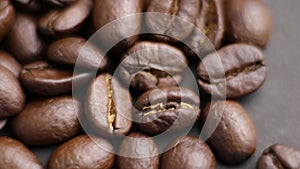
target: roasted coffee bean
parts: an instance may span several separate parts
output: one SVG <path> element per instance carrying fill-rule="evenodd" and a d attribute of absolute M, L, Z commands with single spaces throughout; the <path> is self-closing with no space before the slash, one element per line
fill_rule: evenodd
<path fill-rule="evenodd" d="M 63 38 L 53 42 L 50 46 L 49 46 L 47 55 L 49 60 L 62 64 L 75 65 L 75 64 L 81 66 L 81 67 L 97 69 L 102 70 L 107 66 L 108 61 L 106 57 L 104 57 L 104 54 L 92 44 L 88 42 L 83 38 L 77 37 L 66 37 L 68 38 Z"/>
<path fill-rule="evenodd" d="M 188 46 L 200 57 L 205 54 L 210 52 L 220 47 L 221 45 L 224 34 L 224 14 L 223 10 L 222 1 L 218 0 L 201 0 L 200 14 L 198 16 L 196 20 L 196 28 L 186 41 Z"/>
<path fill-rule="evenodd" d="M 198 0 L 167 0 L 163 1 L 157 0 L 152 0 L 147 8 L 147 12 L 152 12 L 163 13 L 159 15 L 154 13 L 148 13 L 146 16 L 146 21 L 147 27 L 149 31 L 155 33 L 165 35 L 181 40 L 185 39 L 188 35 L 192 32 L 197 15 L 199 13 L 199 9 L 200 1 Z"/>
<path fill-rule="evenodd" d="M 113 165 L 115 156 L 113 153 L 114 151 L 112 145 L 107 141 L 101 138 L 95 137 L 90 137 L 86 135 L 80 135 L 66 142 L 57 148 L 52 154 L 48 162 L 48 169 L 71 169 L 75 168 L 90 169 L 111 169 Z"/>
<path fill-rule="evenodd" d="M 120 145 L 119 154 L 119 156 L 117 156 L 116 164 L 118 169 L 158 169 L 159 167 L 159 158 L 158 149 L 155 143 L 152 138 L 140 133 L 131 133 L 124 139 Z"/>
<path fill-rule="evenodd" d="M 257 169 L 299 169 L 300 167 L 300 151 L 286 145 L 278 144 L 274 144 L 266 149 L 258 160 L 257 165 Z"/>
<path fill-rule="evenodd" d="M 237 164 L 241 163 L 245 161 L 255 152 L 257 143 L 256 132 L 255 126 L 245 110 L 238 102 L 234 101 L 216 101 L 210 103 L 206 105 L 203 111 L 202 123 L 206 122 L 207 127 L 208 126 L 207 130 L 203 131 L 204 135 L 210 136 L 207 141 L 215 155 L 224 163 L 229 164 Z M 217 122 L 218 122 L 217 127 L 211 134 L 210 132 Z M 220 121 L 216 121 L 218 118 Z"/>
<path fill-rule="evenodd" d="M 31 92 L 36 93 L 40 95 L 53 96 L 65 93 L 68 93 L 72 91 L 72 86 L 78 85 L 79 86 L 85 84 L 91 77 L 91 73 L 83 73 L 73 74 L 73 71 L 68 69 L 64 69 L 60 67 L 51 66 L 46 62 L 42 61 L 38 61 L 24 66 L 24 67 L 20 74 L 20 79 L 23 85 Z"/>
<path fill-rule="evenodd" d="M 49 12 L 39 20 L 39 30 L 44 34 L 50 36 L 55 36 L 66 35 L 74 33 L 78 31 L 83 25 L 87 19 L 92 10 L 93 5 L 93 1 L 91 0 L 79 0 L 67 7 L 59 10 L 53 10 Z"/>
<path fill-rule="evenodd" d="M 14 23 L 15 19 L 15 10 L 13 6 L 10 1 L 11 0 L 1 0 L 0 3 L 0 37 L 0 42 L 3 39 L 10 30 Z"/>
<path fill-rule="evenodd" d="M 163 132 L 167 130 L 170 131 L 176 131 L 187 127 L 191 128 L 200 115 L 200 110 L 199 108 L 200 100 L 198 95 L 192 91 L 188 89 L 176 87 L 164 87 L 166 88 L 155 89 L 149 90 L 140 96 L 135 104 L 136 110 L 137 108 L 136 117 L 139 128 L 145 132 L 151 134 L 158 134 Z"/>
<path fill-rule="evenodd" d="M 168 147 L 169 149 L 162 155 L 161 164 L 161 168 L 164 169 L 215 169 L 216 167 L 216 160 L 213 154 L 207 144 L 201 141 L 200 139 L 193 136 L 183 136 L 185 137 L 180 137 L 173 141 Z"/>
<path fill-rule="evenodd" d="M 0 131 L 4 128 L 7 122 L 7 120 L 6 119 L 2 120 L 4 119 L 0 120 Z"/>
<path fill-rule="evenodd" d="M 231 42 L 241 42 L 256 45 L 261 47 L 266 45 L 270 37 L 272 24 L 271 23 L 271 17 L 269 12 L 266 6 L 262 0 L 224 0 L 224 9 L 226 12 L 226 33 L 227 39 Z"/>
<path fill-rule="evenodd" d="M 98 133 L 104 136 L 115 136 L 126 135 L 129 131 L 132 125 L 132 107 L 131 97 L 128 90 L 127 90 L 120 85 L 118 81 L 109 74 L 101 74 L 97 76 L 91 84 L 87 93 L 87 97 L 85 107 L 86 118 L 93 129 Z"/>
<path fill-rule="evenodd" d="M 69 96 L 61 96 L 57 97 L 42 99 L 30 102 L 26 105 L 24 109 L 19 115 L 12 119 L 11 126 L 14 135 L 23 142 L 28 145 L 35 146 L 41 146 L 53 144 L 62 142 L 67 140 L 77 134 L 78 134 L 81 129 L 77 116 L 80 111 L 80 103 L 76 100 Z"/>
<path fill-rule="evenodd" d="M 107 29 L 103 30 L 97 34 L 106 47 L 110 47 L 110 48 L 125 38 L 122 45 L 129 46 L 135 42 L 137 36 L 132 36 L 134 37 L 126 38 L 129 36 L 135 35 L 139 33 L 141 28 L 141 17 L 140 13 L 142 12 L 143 6 L 142 0 L 119 1 L 117 0 L 95 0 L 93 12 L 93 21 L 97 30 L 109 23 L 118 19 L 122 18 L 121 23 L 117 23 Z M 132 16 L 137 13 L 139 15 Z M 128 17 L 124 19 L 123 17 Z"/>
<path fill-rule="evenodd" d="M 22 67 L 18 61 L 11 55 L 7 52 L 3 50 L 0 49 L 0 65 L 7 69 L 12 73 L 14 74 L 14 76 L 18 78 L 19 76 L 20 71 L 21 73 Z"/>
<path fill-rule="evenodd" d="M 8 137 L 2 136 L 0 138 L 0 163 L 1 169 L 43 169 L 43 167 L 40 161 L 39 160 L 27 147 L 17 140 Z"/>
<path fill-rule="evenodd" d="M 36 29 L 36 19 L 33 17 L 26 14 L 21 13 L 17 13 L 16 20 L 14 25 L 10 31 L 7 35 L 5 39 L 5 45 L 9 52 L 21 62 L 24 63 L 29 63 L 33 61 L 40 60 L 45 49 L 45 44 L 38 33 Z"/>
<path fill-rule="evenodd" d="M 202 89 L 206 92 L 212 95 L 220 97 L 235 98 L 243 96 L 253 92 L 259 88 L 263 83 L 266 77 L 266 68 L 263 52 L 256 47 L 244 44 L 234 44 L 225 47 L 216 52 L 210 54 L 206 56 L 198 66 L 197 73 L 199 78 L 198 82 Z"/>
<path fill-rule="evenodd" d="M 44 2 L 50 4 L 54 6 L 63 7 L 68 5 L 72 5 L 71 4 L 76 2 L 80 0 L 43 0 Z"/>
<path fill-rule="evenodd" d="M 118 68 L 118 73 L 125 83 L 130 85 L 130 87 L 143 91 L 154 88 L 158 87 L 169 86 L 177 86 L 180 81 L 181 81 L 183 73 L 187 67 L 187 61 L 185 57 L 182 52 L 178 49 L 169 45 L 163 43 L 149 42 L 139 42 L 131 48 L 123 55 L 123 59 L 121 63 Z"/>
<path fill-rule="evenodd" d="M 21 112 L 24 106 L 26 98 L 23 91 L 21 86 L 18 80 L 10 71 L 5 68 L 1 66 L 0 67 L 0 119 L 13 116 L 16 115 Z"/>
<path fill-rule="evenodd" d="M 42 4 L 40 0 L 13 0 L 17 6 L 25 10 L 26 12 L 30 13 L 34 12 L 32 13 L 40 13 L 44 11 L 45 9 L 46 11 L 46 7 L 43 3 Z"/>

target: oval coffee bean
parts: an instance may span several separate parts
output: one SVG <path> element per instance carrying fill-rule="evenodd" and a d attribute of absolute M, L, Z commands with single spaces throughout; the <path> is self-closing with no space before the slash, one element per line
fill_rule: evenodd
<path fill-rule="evenodd" d="M 0 3 L 0 10 L 1 8 L 0 15 L 0 42 L 3 39 L 10 30 L 14 23 L 15 19 L 15 10 L 13 6 L 10 1 L 11 0 L 1 0 Z"/>
<path fill-rule="evenodd" d="M 198 82 L 202 89 L 206 92 L 212 95 L 221 97 L 225 97 L 225 93 L 227 98 L 235 98 L 243 96 L 253 92 L 261 86 L 265 80 L 266 76 L 266 67 L 263 52 L 257 48 L 253 46 L 242 44 L 234 44 L 225 47 L 217 51 L 206 56 L 198 66 L 197 73 L 199 78 Z"/>
<path fill-rule="evenodd" d="M 36 93 L 40 95 L 52 96 L 70 92 L 72 91 L 72 86 L 78 85 L 79 86 L 85 84 L 91 77 L 90 73 L 73 74 L 73 70 L 64 69 L 50 65 L 46 62 L 42 61 L 38 61 L 24 66 L 24 67 L 20 74 L 20 79 L 23 85 L 30 91 Z"/>
<path fill-rule="evenodd" d="M 107 141 L 101 138 L 95 137 L 90 138 L 89 136 L 85 135 L 80 135 L 66 142 L 57 148 L 52 154 L 49 159 L 48 164 L 48 169 L 77 169 L 111 169 L 113 165 L 115 156 L 113 153 L 114 151 L 112 145 Z"/>
<path fill-rule="evenodd" d="M 152 138 L 140 133 L 131 133 L 121 142 L 119 152 L 119 156 L 117 156 L 116 165 L 117 163 L 117 169 L 159 169 L 159 154 L 158 149 L 155 143 Z"/>
<path fill-rule="evenodd" d="M 76 100 L 69 96 L 59 96 L 61 97 L 56 97 L 44 99 L 40 99 L 36 101 L 33 101 L 27 104 L 22 112 L 12 120 L 11 124 L 11 128 L 15 136 L 23 142 L 28 145 L 35 146 L 43 146 L 62 142 L 70 138 L 79 133 L 81 129 L 77 116 L 80 111 L 80 103 Z"/>
<path fill-rule="evenodd" d="M 157 0 L 152 0 L 147 8 L 147 12 L 163 13 L 165 15 L 160 15 L 153 13 L 148 13 L 146 16 L 146 21 L 147 27 L 149 31 L 157 34 L 169 36 L 177 39 L 182 40 L 186 38 L 193 30 L 195 21 L 199 11 L 200 0 L 167 0 L 163 1 Z"/>
<path fill-rule="evenodd" d="M 10 71 L 5 68 L 1 66 L 0 67 L 0 119 L 13 116 L 16 115 L 21 112 L 24 106 L 26 98 L 22 88 L 18 80 Z"/>
<path fill-rule="evenodd" d="M 167 130 L 170 131 L 175 131 L 189 127 L 191 128 L 200 115 L 200 110 L 199 108 L 200 104 L 200 100 L 197 94 L 192 91 L 188 89 L 176 87 L 164 87 L 166 88 L 155 89 L 149 90 L 140 96 L 135 104 L 137 110 L 136 115 L 137 123 L 140 129 L 145 132 L 151 134 L 158 134 L 163 132 Z"/>
<path fill-rule="evenodd" d="M 49 12 L 39 20 L 39 30 L 44 34 L 49 36 L 53 36 L 66 35 L 71 34 L 76 32 L 81 28 L 91 12 L 93 5 L 93 1 L 91 0 L 78 0 L 78 1 L 65 8 L 63 8 L 60 10 L 53 10 Z"/>
<path fill-rule="evenodd" d="M 215 169 L 216 167 L 216 160 L 213 154 L 207 144 L 203 142 L 198 138 L 191 136 L 186 136 L 175 139 L 169 146 L 170 149 L 165 152 L 162 156 L 161 163 L 161 168 L 164 169 Z"/>
<path fill-rule="evenodd" d="M 0 163 L 1 169 L 43 169 L 43 167 L 41 163 L 37 157 L 24 145 L 20 142 L 14 139 L 7 137 L 4 136 L 0 136 Z"/>
<path fill-rule="evenodd" d="M 121 86 L 119 82 L 109 74 L 100 74 L 91 84 L 88 90 L 85 108 L 86 117 L 89 123 L 96 132 L 104 136 L 115 136 L 126 135 L 129 131 L 132 125 L 132 107 L 131 97 L 129 91 Z"/>
<path fill-rule="evenodd" d="M 7 120 L 5 119 L 3 120 L 2 118 L 0 121 L 0 131 L 4 128 L 7 122 Z"/>
<path fill-rule="evenodd" d="M 258 160 L 257 165 L 257 169 L 299 169 L 300 167 L 300 151 L 286 145 L 278 144 L 274 144 L 266 149 Z"/>
<path fill-rule="evenodd" d="M 110 29 L 106 29 L 106 31 L 102 30 L 103 34 L 99 32 L 99 38 L 103 41 L 105 46 L 110 47 L 110 48 L 116 44 L 120 41 L 126 38 L 130 35 L 135 35 L 139 33 L 141 28 L 141 15 L 133 15 L 141 13 L 143 8 L 143 4 L 141 0 L 120 1 L 116 0 L 95 0 L 93 11 L 93 21 L 95 25 L 96 31 L 105 25 L 123 17 L 128 17 L 113 25 Z M 135 36 L 125 40 L 123 43 L 126 43 L 125 46 L 130 46 L 136 40 L 137 36 Z"/>
<path fill-rule="evenodd" d="M 223 163 L 230 164 L 237 164 L 241 163 L 245 161 L 255 152 L 257 143 L 256 130 L 254 125 L 247 112 L 238 102 L 234 101 L 217 101 L 206 105 L 203 111 L 202 123 L 206 122 L 209 130 L 203 131 L 206 135 L 210 134 L 207 132 L 213 129 L 210 127 L 215 127 L 216 119 L 220 119 L 217 125 L 217 127 L 207 141 L 214 153 Z"/>
<path fill-rule="evenodd" d="M 11 55 L 7 52 L 3 50 L 0 49 L 0 65 L 7 69 L 12 73 L 14 74 L 14 76 L 18 78 L 19 76 L 20 71 L 21 73 L 22 67 L 18 61 Z"/>
<path fill-rule="evenodd" d="M 36 29 L 36 19 L 33 17 L 26 14 L 21 13 L 17 13 L 16 20 L 14 25 L 10 31 L 7 35 L 5 39 L 5 45 L 9 52 L 19 60 L 20 62 L 25 63 L 29 63 L 33 61 L 40 60 L 45 48 L 45 44 L 38 33 Z"/>
<path fill-rule="evenodd" d="M 241 42 L 256 45 L 262 47 L 266 45 L 270 37 L 272 28 L 271 17 L 269 12 L 266 6 L 262 0 L 225 0 L 224 5 L 224 9 L 226 12 L 226 35 L 228 40 L 232 42 Z"/>
<path fill-rule="evenodd" d="M 108 60 L 107 59 L 104 55 L 97 47 L 92 44 L 88 42 L 83 38 L 77 37 L 66 37 L 68 38 L 63 38 L 53 42 L 49 47 L 48 50 L 47 55 L 49 60 L 59 63 L 59 64 L 78 65 L 83 67 L 96 69 L 103 70 L 107 65 Z M 79 57 L 80 59 L 77 58 Z"/>
<path fill-rule="evenodd" d="M 189 47 L 199 56 L 201 56 L 212 51 L 216 48 L 216 49 L 220 47 L 221 45 L 224 34 L 224 15 L 222 1 L 216 0 L 201 0 L 200 14 L 198 16 L 196 20 L 196 28 L 188 39 L 186 40 Z"/>
<path fill-rule="evenodd" d="M 180 81 L 181 81 L 183 73 L 187 67 L 187 61 L 183 53 L 178 49 L 169 45 L 162 43 L 148 42 L 140 42 L 136 44 L 131 48 L 123 55 L 123 59 L 117 70 L 120 76 L 125 83 L 130 85 L 130 87 L 143 91 L 158 87 L 171 86 L 177 86 Z M 176 67 L 173 66 L 176 65 Z"/>

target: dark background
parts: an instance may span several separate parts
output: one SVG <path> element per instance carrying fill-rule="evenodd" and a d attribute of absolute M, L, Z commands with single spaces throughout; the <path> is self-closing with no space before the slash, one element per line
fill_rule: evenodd
<path fill-rule="evenodd" d="M 255 154 L 246 162 L 239 166 L 226 166 L 219 164 L 217 168 L 220 169 L 227 169 L 231 168 L 238 169 L 251 169 L 255 168 L 257 159 L 265 148 L 275 143 L 280 143 L 289 145 L 300 149 L 299 141 L 300 139 L 300 127 L 299 123 L 300 119 L 300 62 L 300 1 L 296 0 L 264 0 L 269 7 L 273 18 L 273 33 L 269 43 L 265 50 L 266 61 L 268 68 L 268 76 L 266 81 L 262 87 L 256 92 L 246 97 L 239 99 L 252 118 L 257 129 L 258 141 L 258 146 Z M 34 148 L 33 151 L 37 155 L 45 165 L 50 154 L 55 148 L 55 146 L 48 148 Z"/>

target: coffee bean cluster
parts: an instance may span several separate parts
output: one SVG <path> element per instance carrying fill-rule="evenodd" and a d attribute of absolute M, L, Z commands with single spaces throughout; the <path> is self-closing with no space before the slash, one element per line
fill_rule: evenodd
<path fill-rule="evenodd" d="M 267 69 L 264 56 L 263 49 L 267 44 L 271 34 L 271 18 L 268 10 L 262 0 L 35 0 L 0 0 L 0 130 L 10 136 L 0 136 L 0 169 L 113 169 L 216 169 L 216 161 L 233 166 L 243 163 L 254 154 L 257 144 L 256 129 L 246 110 L 235 99 L 245 96 L 257 90 L 265 82 Z M 300 169 L 300 151 L 286 145 L 274 144 L 265 150 L 257 163 L 257 169 Z M 197 120 L 196 127 L 209 130 L 203 132 L 209 139 L 204 141 L 191 134 L 178 136 L 169 143 L 160 154 L 161 148 L 158 142 L 151 137 L 163 134 L 167 137 L 191 127 Z M 103 52 L 102 48 L 88 40 L 97 30 L 114 21 L 131 15 L 130 24 L 117 24 L 107 32 L 97 37 L 102 46 L 113 46 L 108 53 Z M 60 145 L 52 153 L 45 167 L 28 147 L 45 146 Z M 193 72 L 200 90 L 200 94 L 191 88 L 181 87 L 181 83 L 186 82 L 184 72 L 189 69 Z M 79 73 L 73 73 L 75 65 L 85 70 Z M 136 15 L 144 12 L 159 13 L 162 15 Z M 81 91 L 80 97 L 71 94 L 73 90 Z M 140 34 L 144 26 L 151 33 Z M 216 127 L 214 119 L 219 119 Z M 126 37 L 127 34 L 135 36 Z M 121 41 L 115 43 L 121 37 Z"/>

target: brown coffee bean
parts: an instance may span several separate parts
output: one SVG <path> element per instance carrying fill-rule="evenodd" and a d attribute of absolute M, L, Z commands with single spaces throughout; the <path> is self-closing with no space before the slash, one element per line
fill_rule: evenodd
<path fill-rule="evenodd" d="M 299 169 L 300 167 L 300 151 L 286 145 L 278 144 L 274 144 L 266 149 L 258 160 L 257 165 L 257 169 Z"/>
<path fill-rule="evenodd" d="M 196 21 L 196 28 L 186 41 L 188 46 L 200 57 L 214 50 L 214 49 L 218 49 L 221 45 L 224 34 L 224 17 L 223 6 L 222 1 L 218 0 L 201 0 L 200 13 L 197 18 Z M 188 52 L 189 54 L 192 52 Z"/>
<path fill-rule="evenodd" d="M 147 8 L 147 12 L 152 12 L 163 13 L 160 15 L 154 13 L 150 13 L 146 15 L 146 22 L 148 30 L 151 32 L 168 36 L 181 40 L 185 39 L 188 35 L 192 32 L 197 15 L 199 13 L 199 9 L 200 1 L 198 0 L 167 0 L 163 1 L 157 0 L 152 0 Z"/>
<path fill-rule="evenodd" d="M 83 38 L 77 37 L 66 37 L 68 38 L 63 38 L 53 42 L 49 47 L 48 50 L 47 55 L 49 60 L 59 63 L 59 64 L 78 65 L 82 67 L 102 70 L 107 66 L 108 62 L 107 58 L 104 55 L 97 47 L 92 44 L 88 42 Z"/>
<path fill-rule="evenodd" d="M 26 98 L 23 91 L 21 86 L 18 80 L 10 71 L 5 68 L 1 66 L 0 67 L 0 119 L 13 116 L 16 115 L 21 112 L 24 106 Z"/>
<path fill-rule="evenodd" d="M 64 69 L 60 67 L 56 67 L 52 65 L 50 65 L 46 62 L 42 61 L 38 61 L 24 66 L 23 70 L 22 70 L 20 75 L 20 79 L 23 85 L 30 91 L 36 93 L 40 95 L 53 96 L 65 93 L 68 93 L 72 91 L 72 86 L 76 85 L 80 86 L 85 84 L 91 78 L 91 74 L 87 73 L 73 74 L 73 70 Z"/>
<path fill-rule="evenodd" d="M 238 102 L 234 101 L 216 101 L 210 103 L 206 105 L 203 111 L 202 124 L 206 121 L 207 130 L 202 132 L 207 136 L 210 136 L 207 141 L 215 155 L 224 163 L 229 164 L 237 164 L 241 163 L 245 161 L 255 152 L 257 143 L 256 132 L 255 126 L 245 110 Z M 215 130 L 214 130 L 216 119 L 220 119 Z M 212 136 L 208 134 L 212 134 L 209 132 L 213 130 Z"/>
<path fill-rule="evenodd" d="M 144 91 L 158 87 L 171 86 L 177 86 L 180 81 L 181 81 L 183 73 L 187 67 L 187 61 L 185 57 L 182 52 L 178 49 L 169 45 L 163 43 L 149 42 L 139 42 L 127 51 L 123 56 L 122 61 L 118 68 L 118 73 L 123 81 L 131 87 L 138 90 Z M 176 67 L 173 66 L 176 65 Z"/>
<path fill-rule="evenodd" d="M 129 17 L 125 18 L 118 23 L 114 24 L 111 28 L 103 30 L 96 34 L 102 42 L 106 42 L 102 44 L 110 48 L 116 44 L 120 41 L 126 38 L 130 35 L 135 35 L 139 33 L 141 28 L 141 15 L 131 16 L 130 15 L 141 13 L 143 8 L 143 4 L 141 0 L 120 1 L 116 0 L 95 0 L 93 12 L 93 21 L 97 30 L 101 28 L 105 25 L 123 17 Z M 129 46 L 134 43 L 138 36 L 134 36 L 127 39 L 123 41 L 122 45 Z"/>
<path fill-rule="evenodd" d="M 270 37 L 271 33 L 271 26 L 272 28 L 271 18 L 270 14 L 266 6 L 262 0 L 225 0 L 224 5 L 224 9 L 226 12 L 226 33 L 227 39 L 231 42 L 241 42 L 256 45 L 261 47 L 266 45 Z"/>
<path fill-rule="evenodd" d="M 74 33 L 78 31 L 84 24 L 88 17 L 91 12 L 93 5 L 93 1 L 91 0 L 79 0 L 67 7 L 60 10 L 53 10 L 49 12 L 39 20 L 38 26 L 40 31 L 44 34 L 50 36 L 55 36 L 66 35 Z"/>
<path fill-rule="evenodd" d="M 43 146 L 62 142 L 67 140 L 77 134 L 78 134 L 81 129 L 77 116 L 80 111 L 80 103 L 76 100 L 69 96 L 61 96 L 57 97 L 36 100 L 28 103 L 20 114 L 13 119 L 12 118 L 11 127 L 14 135 L 23 142 L 28 145 L 35 146 Z"/>
<path fill-rule="evenodd" d="M 0 131 L 4 128 L 7 122 L 7 120 L 5 119 L 1 119 L 0 122 Z"/>
<path fill-rule="evenodd" d="M 131 97 L 128 90 L 122 87 L 118 81 L 109 74 L 104 74 L 98 75 L 91 84 L 87 93 L 87 97 L 85 106 L 86 112 L 86 117 L 89 123 L 96 132 L 106 137 L 109 136 L 115 136 L 126 135 L 129 131 L 132 125 L 132 107 Z"/>
<path fill-rule="evenodd" d="M 25 63 L 29 63 L 33 61 L 40 60 L 44 51 L 45 47 L 45 44 L 38 33 L 37 34 L 36 25 L 36 19 L 33 17 L 26 14 L 21 13 L 17 13 L 16 20 L 14 25 L 10 31 L 7 35 L 5 39 L 5 45 L 6 47 L 12 55 L 16 57 L 20 62 Z"/>
<path fill-rule="evenodd" d="M 9 32 L 13 25 L 15 20 L 15 10 L 13 6 L 10 1 L 11 0 L 1 0 L 0 3 L 0 10 L 1 8 L 0 15 L 0 41 L 5 37 L 8 32 Z"/>
<path fill-rule="evenodd" d="M 176 87 L 164 87 L 166 88 L 155 89 L 149 90 L 140 96 L 135 104 L 137 110 L 136 115 L 137 123 L 140 129 L 145 132 L 151 134 L 158 134 L 163 132 L 167 130 L 170 131 L 177 131 L 189 127 L 191 128 L 200 115 L 200 110 L 199 108 L 200 100 L 197 94 L 192 91 L 188 89 Z"/>
<path fill-rule="evenodd" d="M 256 47 L 244 44 L 234 44 L 225 47 L 217 51 L 206 56 L 198 66 L 197 73 L 199 78 L 198 82 L 202 89 L 206 92 L 212 95 L 220 97 L 235 98 L 247 95 L 255 91 L 262 85 L 265 80 L 266 76 L 266 67 L 263 52 Z"/>
<path fill-rule="evenodd" d="M 92 169 L 111 169 L 113 165 L 114 161 L 114 156 L 113 151 L 114 152 L 112 145 L 107 141 L 101 138 L 97 137 L 90 137 L 86 135 L 80 135 L 66 142 L 60 146 L 54 151 L 49 159 L 48 164 L 48 169 L 69 169 L 73 168 Z"/>
<path fill-rule="evenodd" d="M 155 143 L 152 138 L 140 133 L 131 133 L 124 139 L 120 145 L 119 154 L 119 156 L 117 156 L 116 165 L 117 163 L 117 169 L 158 169 L 159 167 L 159 160 L 158 149 Z"/>
<path fill-rule="evenodd" d="M 63 7 L 68 5 L 72 5 L 71 4 L 76 2 L 79 0 L 43 0 L 44 2 L 50 4 L 54 6 Z"/>
<path fill-rule="evenodd" d="M 43 169 L 43 167 L 40 161 L 39 160 L 27 147 L 17 140 L 8 137 L 2 136 L 0 138 L 0 163 L 1 169 Z"/>
<path fill-rule="evenodd" d="M 164 169 L 215 169 L 216 167 L 216 160 L 213 154 L 207 144 L 203 142 L 198 138 L 191 136 L 186 136 L 175 139 L 169 146 L 168 145 L 169 150 L 165 152 L 162 156 L 161 163 L 161 168 Z"/>
<path fill-rule="evenodd" d="M 11 55 L 7 52 L 3 50 L 0 49 L 0 65 L 7 69 L 12 73 L 14 74 L 14 76 L 18 78 L 19 76 L 20 71 L 21 73 L 22 67 L 18 61 Z"/>

